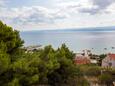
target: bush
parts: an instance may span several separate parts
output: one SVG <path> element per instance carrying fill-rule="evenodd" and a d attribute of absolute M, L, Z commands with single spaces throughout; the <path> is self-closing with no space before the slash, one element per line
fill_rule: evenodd
<path fill-rule="evenodd" d="M 112 75 L 110 74 L 101 74 L 99 77 L 99 82 L 103 84 L 110 85 L 112 82 Z"/>
<path fill-rule="evenodd" d="M 89 76 L 95 76 L 93 77 L 97 76 L 96 77 L 100 75 L 101 73 L 101 68 L 97 66 L 93 65 L 83 65 L 82 64 L 81 69 L 84 74 L 84 75 Z"/>

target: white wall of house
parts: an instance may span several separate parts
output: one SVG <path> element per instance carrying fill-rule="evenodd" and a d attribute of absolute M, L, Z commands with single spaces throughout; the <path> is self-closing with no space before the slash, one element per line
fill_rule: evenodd
<path fill-rule="evenodd" d="M 110 65 L 108 65 L 108 60 L 106 58 L 102 60 L 102 67 L 106 67 Z"/>
<path fill-rule="evenodd" d="M 115 60 L 112 60 L 111 63 L 112 63 L 112 67 L 115 68 Z"/>
<path fill-rule="evenodd" d="M 102 60 L 102 67 L 110 67 L 115 68 L 115 60 L 110 60 L 108 56 L 106 58 Z"/>

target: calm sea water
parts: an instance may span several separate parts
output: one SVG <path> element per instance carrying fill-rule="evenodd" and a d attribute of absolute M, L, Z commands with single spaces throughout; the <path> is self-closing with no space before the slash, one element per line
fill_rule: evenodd
<path fill-rule="evenodd" d="M 108 53 L 110 52 L 115 53 L 115 49 L 112 49 L 112 47 L 115 47 L 115 31 L 73 31 L 69 30 L 71 31 L 35 31 L 21 32 L 21 37 L 25 42 L 24 46 L 35 45 L 43 45 L 43 46 L 47 45 L 51 45 L 55 48 L 61 47 L 59 46 L 63 43 L 65 43 L 72 51 L 76 52 L 79 52 L 83 50 L 84 49 L 89 49 L 94 53 L 98 54 L 103 53 Z M 107 48 L 107 50 L 103 49 L 106 48 Z"/>

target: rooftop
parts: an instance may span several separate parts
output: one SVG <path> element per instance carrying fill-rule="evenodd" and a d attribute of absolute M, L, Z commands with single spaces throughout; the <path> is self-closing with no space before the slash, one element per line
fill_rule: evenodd
<path fill-rule="evenodd" d="M 111 60 L 115 60 L 115 54 L 113 54 L 109 53 L 108 56 Z"/>

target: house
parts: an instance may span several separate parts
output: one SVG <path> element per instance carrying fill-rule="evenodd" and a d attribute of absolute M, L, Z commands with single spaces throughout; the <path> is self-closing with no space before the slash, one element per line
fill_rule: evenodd
<path fill-rule="evenodd" d="M 90 59 L 90 62 L 93 64 L 97 64 L 99 62 L 95 59 Z"/>
<path fill-rule="evenodd" d="M 113 54 L 109 53 L 102 61 L 102 67 L 110 67 L 115 68 L 115 54 Z"/>
<path fill-rule="evenodd" d="M 83 53 L 76 53 L 76 55 L 74 59 L 75 64 L 89 64 L 90 63 L 90 59 L 89 54 L 88 52 L 90 51 L 84 50 L 83 49 Z"/>
<path fill-rule="evenodd" d="M 89 64 L 90 63 L 90 59 L 86 58 L 88 57 L 82 56 L 77 56 L 74 61 L 76 65 L 77 64 Z"/>

